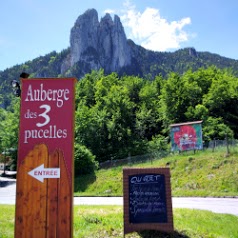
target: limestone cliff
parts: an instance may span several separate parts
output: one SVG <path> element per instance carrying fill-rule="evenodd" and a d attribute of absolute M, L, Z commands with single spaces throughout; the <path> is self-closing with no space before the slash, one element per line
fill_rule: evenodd
<path fill-rule="evenodd" d="M 86 11 L 83 15 L 79 16 L 71 30 L 70 39 L 70 54 L 62 65 L 61 71 L 63 73 L 72 67 L 75 67 L 75 65 L 82 66 L 83 73 L 81 74 L 88 73 L 84 71 L 96 69 L 95 70 L 102 68 L 107 72 L 119 72 L 121 68 L 131 65 L 131 53 L 124 30 L 119 17 L 115 15 L 113 20 L 110 14 L 106 14 L 99 22 L 98 18 L 98 14 L 95 9 L 91 9 Z"/>

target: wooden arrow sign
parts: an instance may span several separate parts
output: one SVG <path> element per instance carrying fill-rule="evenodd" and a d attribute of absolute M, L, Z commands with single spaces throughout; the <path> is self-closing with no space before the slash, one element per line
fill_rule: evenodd
<path fill-rule="evenodd" d="M 29 174 L 29 175 L 43 183 L 45 178 L 60 178 L 60 168 L 44 168 L 44 164 L 41 164 L 41 165 L 27 173 Z"/>

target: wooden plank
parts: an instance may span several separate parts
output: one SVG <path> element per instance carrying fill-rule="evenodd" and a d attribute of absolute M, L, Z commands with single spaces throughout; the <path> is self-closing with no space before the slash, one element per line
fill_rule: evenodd
<path fill-rule="evenodd" d="M 18 165 L 16 193 L 16 202 L 15 221 L 15 237 L 20 237 L 18 238 L 24 237 L 24 234 L 23 233 L 25 230 L 26 219 L 24 215 L 24 211 L 26 206 L 27 201 L 26 194 L 26 189 L 27 183 L 23 181 L 27 181 L 27 172 L 29 168 L 26 168 L 26 159 L 32 158 L 33 158 L 33 151 L 31 151 L 27 156 L 25 160 L 22 161 L 21 164 Z"/>
<path fill-rule="evenodd" d="M 72 193 L 72 180 L 68 171 L 62 151 L 54 151 L 49 157 L 47 146 L 43 144 L 34 147 L 28 154 L 22 162 L 18 170 L 17 181 L 19 181 L 17 185 L 16 216 L 15 237 L 20 238 L 29 238 L 27 237 L 36 238 L 71 238 L 73 234 L 72 221 L 73 198 Z M 43 163 L 45 168 L 60 168 L 61 174 L 59 179 L 45 179 L 43 183 L 27 174 L 32 170 L 41 165 Z"/>
<path fill-rule="evenodd" d="M 72 199 L 73 201 L 72 192 L 72 181 L 69 175 L 69 174 L 62 151 L 59 151 L 59 157 L 60 167 L 61 173 L 59 181 L 59 186 L 58 199 L 59 197 L 58 204 L 58 233 L 59 231 L 57 238 L 71 238 L 73 234 L 72 233 L 72 222 L 73 224 L 72 217 Z"/>
<path fill-rule="evenodd" d="M 33 150 L 29 152 L 20 165 L 18 169 L 17 182 L 16 207 L 16 218 L 15 233 L 15 237 L 20 238 L 24 238 L 28 237 L 35 238 L 39 237 L 44 238 L 46 233 L 46 209 L 44 209 L 46 206 L 46 198 L 47 192 L 46 183 L 42 183 L 29 175 L 28 176 L 28 172 L 34 169 L 42 164 L 46 163 L 48 159 L 48 149 L 46 145 L 42 144 L 35 146 Z"/>
<path fill-rule="evenodd" d="M 48 186 L 47 191 L 48 189 L 47 208 L 47 238 L 55 238 L 57 237 L 58 223 L 57 225 L 58 211 L 58 198 L 59 180 L 57 179 L 48 179 Z M 49 159 L 48 168 L 58 168 L 59 166 L 59 156 L 58 151 L 54 151 L 51 155 L 50 153 Z"/>
<path fill-rule="evenodd" d="M 43 183 L 42 183 L 34 178 L 30 176 L 29 176 L 32 181 L 32 190 L 31 192 L 33 196 L 31 196 L 32 199 L 30 208 L 33 208 L 33 219 L 32 232 L 29 237 L 40 237 L 44 238 L 46 234 L 46 213 L 47 183 L 45 179 Z M 48 149 L 46 145 L 44 144 L 40 144 L 38 148 L 38 155 L 36 154 L 37 158 L 38 156 L 38 161 L 36 160 L 33 168 L 35 168 L 41 165 L 42 164 L 47 164 L 48 158 Z"/>

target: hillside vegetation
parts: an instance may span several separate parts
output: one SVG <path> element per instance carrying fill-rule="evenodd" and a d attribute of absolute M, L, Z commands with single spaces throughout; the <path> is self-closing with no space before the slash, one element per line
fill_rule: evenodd
<path fill-rule="evenodd" d="M 169 167 L 171 174 L 172 196 L 213 196 L 217 197 L 224 196 L 238 196 L 238 148 L 233 148 L 229 156 L 226 153 L 225 149 L 220 149 L 214 152 L 209 150 L 205 151 L 200 151 L 194 154 L 191 152 L 187 152 L 183 154 L 171 155 L 162 159 L 156 159 L 151 162 L 148 156 L 148 162 L 130 165 L 125 167 Z M 106 169 L 101 169 L 95 172 L 95 174 L 78 176 L 75 180 L 75 194 L 81 196 L 122 196 L 123 194 L 122 174 L 123 166 Z"/>
<path fill-rule="evenodd" d="M 154 80 L 134 76 L 120 76 L 115 73 L 106 75 L 103 70 L 94 71 L 83 78 L 76 84 L 75 107 L 75 175 L 86 174 L 98 167 L 97 164 L 109 160 L 123 159 L 127 157 L 149 153 L 159 149 L 169 151 L 170 139 L 170 125 L 174 123 L 190 122 L 202 120 L 202 127 L 203 141 L 206 143 L 214 139 L 238 139 L 237 121 L 238 117 L 238 79 L 228 70 L 221 70 L 214 67 L 195 71 L 189 70 L 183 74 L 172 73 L 166 78 L 157 75 Z M 17 148 L 19 117 L 19 98 L 13 98 L 7 109 L 0 108 L 0 152 L 12 148 Z"/>
<path fill-rule="evenodd" d="M 131 75 L 149 79 L 151 80 L 160 75 L 166 79 L 171 72 L 182 74 L 189 70 L 196 71 L 202 68 L 205 69 L 214 66 L 220 69 L 229 69 L 237 78 L 238 74 L 238 60 L 236 60 L 220 56 L 220 55 L 208 52 L 199 52 L 192 48 L 186 48 L 173 52 L 156 52 L 147 50 L 140 46 L 136 45 L 133 41 L 129 40 L 134 56 L 132 63 L 130 66 L 122 68 L 117 74 L 121 75 Z M 82 71 L 86 71 L 90 73 L 92 69 L 83 64 L 77 63 L 63 74 L 61 71 L 62 66 L 70 53 L 70 47 L 58 53 L 53 51 L 47 54 L 28 61 L 22 64 L 16 65 L 10 68 L 0 71 L 0 96 L 2 96 L 2 101 L 0 104 L 2 107 L 7 108 L 12 100 L 10 82 L 13 80 L 18 80 L 21 73 L 26 72 L 30 74 L 30 78 L 60 77 L 74 77 L 79 80 L 84 78 L 85 74 L 82 75 Z M 96 55 L 91 57 L 92 61 L 98 58 Z M 114 73 L 112 72 L 107 72 L 107 74 Z"/>

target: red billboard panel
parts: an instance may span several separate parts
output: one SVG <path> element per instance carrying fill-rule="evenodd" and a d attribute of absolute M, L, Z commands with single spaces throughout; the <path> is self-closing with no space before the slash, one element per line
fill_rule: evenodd
<path fill-rule="evenodd" d="M 72 173 L 71 161 L 73 144 L 74 132 L 73 124 L 74 120 L 72 117 L 74 109 L 74 87 L 75 79 L 71 78 L 65 79 L 47 79 L 22 79 L 22 85 L 20 123 L 19 149 L 18 162 L 19 165 L 29 151 L 37 144 L 44 143 L 48 146 L 49 152 L 59 148 L 64 152 L 66 163 L 70 173 Z"/>
<path fill-rule="evenodd" d="M 202 128 L 202 124 L 201 126 L 202 121 L 197 121 L 193 122 L 189 122 L 173 124 L 170 125 L 171 150 L 174 151 L 180 151 L 197 150 L 201 150 L 203 149 Z"/>
<path fill-rule="evenodd" d="M 15 232 L 15 238 L 29 237 L 33 238 L 42 237 L 73 238 L 72 220 L 73 216 L 73 178 L 74 134 L 74 114 L 75 108 L 74 104 L 75 84 L 76 80 L 72 78 L 59 79 L 51 78 L 44 79 L 39 78 L 35 79 L 22 79 L 21 84 L 21 99 L 20 124 L 18 154 L 17 184 L 16 203 Z"/>

